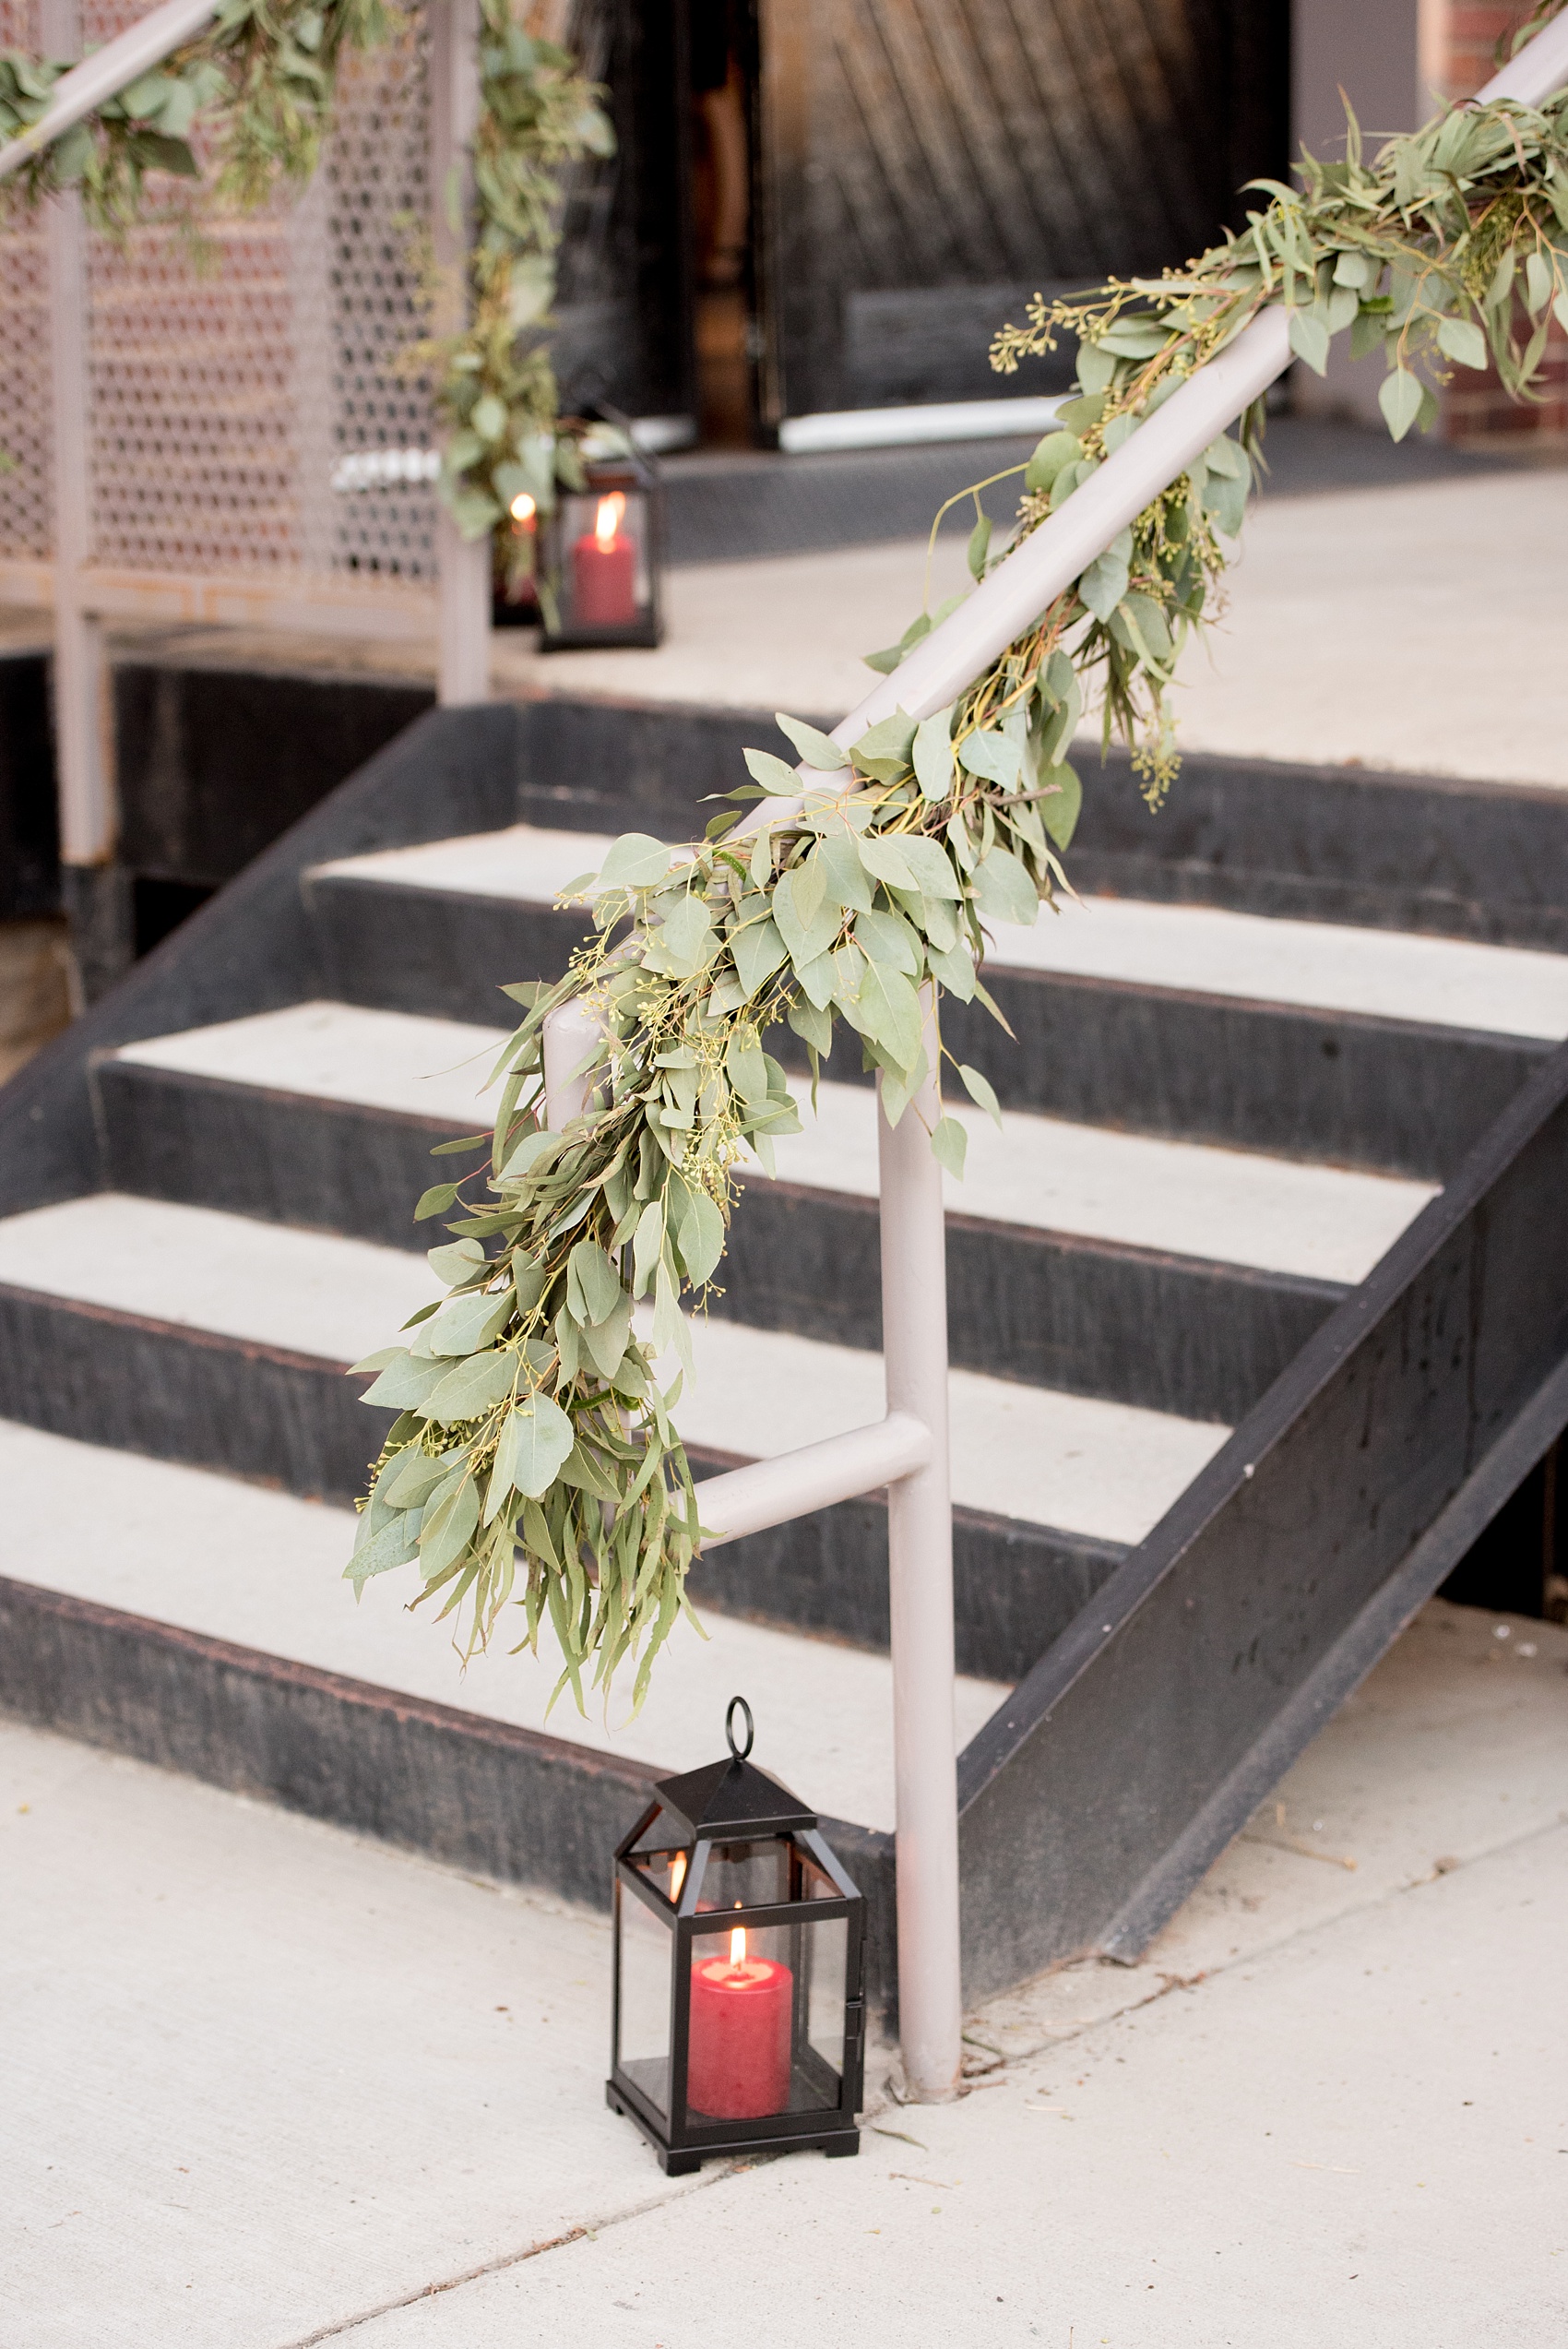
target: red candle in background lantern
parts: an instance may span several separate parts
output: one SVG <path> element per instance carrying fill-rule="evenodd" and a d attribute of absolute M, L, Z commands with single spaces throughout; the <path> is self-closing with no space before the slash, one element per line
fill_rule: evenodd
<path fill-rule="evenodd" d="M 636 617 L 636 549 L 631 539 L 619 533 L 626 505 L 625 494 L 615 491 L 599 500 L 594 531 L 578 536 L 574 548 L 575 619 L 582 624 L 613 625 L 629 623 Z"/>
<path fill-rule="evenodd" d="M 725 2120 L 754 2118 L 780 2112 L 788 2108 L 790 2084 L 791 1970 L 781 1962 L 747 1956 L 745 1928 L 736 1928 L 731 1933 L 729 1954 L 698 1959 L 692 1971 L 687 2082 L 687 2107 L 695 2114 Z"/>

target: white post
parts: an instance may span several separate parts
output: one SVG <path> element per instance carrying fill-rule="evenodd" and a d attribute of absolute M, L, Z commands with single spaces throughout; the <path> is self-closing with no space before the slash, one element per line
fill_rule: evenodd
<path fill-rule="evenodd" d="M 433 236 L 437 265 L 460 288 L 463 305 L 469 302 L 468 269 L 472 206 L 471 145 L 480 111 L 478 0 L 441 0 L 430 12 L 430 154 Z M 445 706 L 478 703 L 489 699 L 493 553 L 489 537 L 465 542 L 443 505 L 438 509 L 438 700 Z"/>
<path fill-rule="evenodd" d="M 961 2062 L 961 2001 L 952 1546 L 948 1429 L 944 1228 L 942 1174 L 929 1139 L 941 1114 L 939 1043 L 933 990 L 922 993 L 928 1075 L 895 1128 L 879 1108 L 882 1294 L 887 1409 L 921 1422 L 932 1439 L 929 1463 L 889 1485 L 890 1594 L 897 1818 L 897 1889 L 900 2042 L 908 2089 L 921 2101 L 938 2101 L 956 2093 Z"/>
<path fill-rule="evenodd" d="M 583 1114 L 590 1091 L 588 1075 L 580 1072 L 580 1066 L 605 1033 L 603 1023 L 586 1008 L 580 999 L 574 998 L 557 1007 L 545 1019 L 542 1044 L 546 1120 L 552 1133 L 561 1134 L 570 1120 Z"/>
<path fill-rule="evenodd" d="M 105 750 L 106 678 L 101 622 L 82 609 L 81 575 L 91 554 L 88 297 L 83 213 L 79 197 L 73 190 L 50 200 L 46 212 L 52 385 L 54 618 L 54 698 L 62 860 L 71 866 L 99 865 L 113 853 L 115 829 L 111 769 Z M 41 29 L 46 51 L 55 56 L 74 54 L 80 42 L 76 0 L 42 0 Z"/>

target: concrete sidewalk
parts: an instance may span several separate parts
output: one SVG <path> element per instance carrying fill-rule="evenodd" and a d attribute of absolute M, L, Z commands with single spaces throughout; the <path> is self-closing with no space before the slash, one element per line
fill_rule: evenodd
<path fill-rule="evenodd" d="M 1073 1966 L 985 2010 L 970 2023 L 971 2093 L 942 2110 L 874 2100 L 858 2164 L 805 2155 L 672 2183 L 602 2100 L 609 1938 L 605 1922 L 12 1723 L 0 1730 L 0 1862 L 7 2026 L 1 2093 L 0 2343 L 4 2349 L 280 2349 L 340 2338 L 372 2349 L 497 2349 L 562 2338 L 583 2349 L 916 2343 L 1271 2349 L 1548 2349 L 1568 2319 L 1568 2072 L 1560 2019 L 1568 1923 L 1568 1630 L 1434 1605 L 1316 1743 L 1138 1967 Z"/>

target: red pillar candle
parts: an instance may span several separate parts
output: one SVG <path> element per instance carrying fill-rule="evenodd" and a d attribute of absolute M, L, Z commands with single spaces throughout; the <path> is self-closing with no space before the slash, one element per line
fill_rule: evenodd
<path fill-rule="evenodd" d="M 625 507 L 625 495 L 618 491 L 600 499 L 594 531 L 577 537 L 574 549 L 575 618 L 580 623 L 597 625 L 626 624 L 636 617 L 636 548 L 630 539 L 618 533 Z"/>
<path fill-rule="evenodd" d="M 692 1972 L 687 2081 L 687 2106 L 695 2114 L 724 2120 L 747 2119 L 778 2113 L 788 2108 L 790 2083 L 791 1969 L 780 1962 L 746 1956 L 743 1927 L 731 1932 L 730 1953 L 698 1960 Z"/>

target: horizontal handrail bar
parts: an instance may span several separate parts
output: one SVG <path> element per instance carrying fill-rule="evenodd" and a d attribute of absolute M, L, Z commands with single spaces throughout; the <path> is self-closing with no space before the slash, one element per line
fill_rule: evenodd
<path fill-rule="evenodd" d="M 832 730 L 832 739 L 849 747 L 870 727 L 899 709 L 920 720 L 945 707 L 1043 614 L 1121 532 L 1285 371 L 1291 359 L 1289 310 L 1277 304 L 1261 312 L 1229 344 L 1198 370 L 953 613 L 936 627 Z M 1552 20 L 1478 94 L 1479 101 L 1539 105 L 1568 79 L 1567 13 Z M 758 803 L 741 829 L 747 832 L 797 815 L 802 800 L 782 796 Z M 829 779 L 802 766 L 797 771 L 819 788 Z"/>
<path fill-rule="evenodd" d="M 30 160 L 96 109 L 188 42 L 217 14 L 220 0 L 164 0 L 162 5 L 66 73 L 55 86 L 46 111 L 29 129 L 0 149 L 0 179 Z"/>
<path fill-rule="evenodd" d="M 933 1449 L 931 1431 L 913 1414 L 895 1411 L 879 1423 L 852 1429 L 821 1441 L 706 1479 L 695 1486 L 698 1514 L 705 1530 L 703 1553 L 748 1533 L 790 1521 L 826 1506 L 859 1496 L 913 1473 L 931 1463 Z"/>

